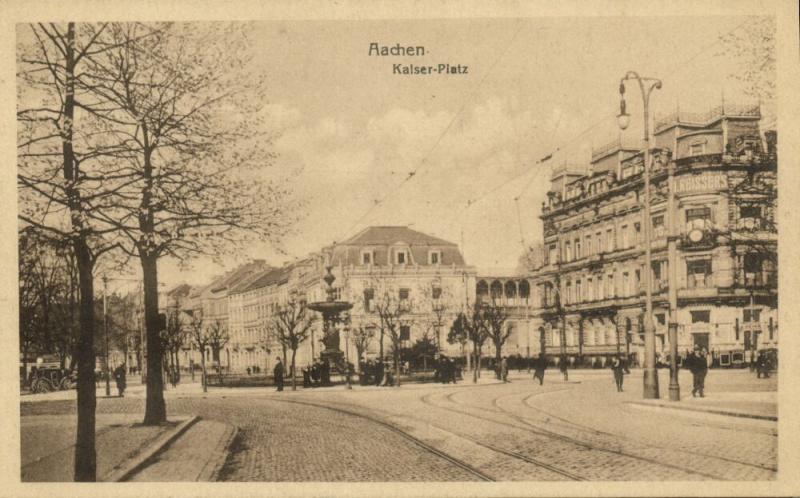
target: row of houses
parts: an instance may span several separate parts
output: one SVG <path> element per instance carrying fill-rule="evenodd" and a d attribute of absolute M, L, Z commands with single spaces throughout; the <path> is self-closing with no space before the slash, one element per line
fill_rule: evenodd
<path fill-rule="evenodd" d="M 593 362 L 624 353 L 641 360 L 643 349 L 644 271 L 651 271 L 656 350 L 664 359 L 668 351 L 669 287 L 670 265 L 674 265 L 679 351 L 704 346 L 721 365 L 746 361 L 748 351 L 778 346 L 777 289 L 777 178 L 776 133 L 759 129 L 759 107 L 726 104 L 703 114 L 676 113 L 655 123 L 651 171 L 651 220 L 643 220 L 644 154 L 641 145 L 620 139 L 594 150 L 589 165 L 565 164 L 554 169 L 547 199 L 538 215 L 543 223 L 542 241 L 528 267 L 506 272 L 480 271 L 467 264 L 457 244 L 401 226 L 376 226 L 300 260 L 277 268 L 255 259 L 201 287 L 168 294 L 167 306 L 224 326 L 231 338 L 214 360 L 236 372 L 255 367 L 269 368 L 281 348 L 269 334 L 269 323 L 277 309 L 291 298 L 312 302 L 325 300 L 324 272 L 331 265 L 336 296 L 352 303 L 349 328 L 377 328 L 378 320 L 372 305 L 377 296 L 390 294 L 410 304 L 402 335 L 408 345 L 427 334 L 446 355 L 464 354 L 459 345 L 447 344 L 446 335 L 453 318 L 477 299 L 492 298 L 506 308 L 509 335 L 503 353 L 531 357 L 543 352 L 553 356 L 567 355 L 570 361 Z M 312 362 L 321 350 L 322 324 L 317 322 L 311 337 L 298 352 L 299 365 Z M 646 268 L 642 223 L 650 222 L 652 267 Z M 375 356 L 380 348 L 377 334 L 365 354 Z M 351 342 L 341 342 L 351 360 L 357 356 Z M 669 254 L 668 240 L 675 240 L 675 254 Z M 197 352 L 185 351 L 185 365 Z"/>

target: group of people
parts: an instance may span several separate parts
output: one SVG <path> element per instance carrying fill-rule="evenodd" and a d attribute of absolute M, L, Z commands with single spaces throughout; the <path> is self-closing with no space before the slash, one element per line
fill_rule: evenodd
<path fill-rule="evenodd" d="M 315 362 L 301 369 L 301 371 L 303 378 L 303 388 L 313 387 L 326 386 L 331 385 L 330 378 L 330 364 L 326 361 L 316 360 Z"/>
<path fill-rule="evenodd" d="M 260 371 L 260 366 L 255 365 L 251 367 L 247 367 L 246 370 L 247 375 L 255 374 L 259 374 L 261 370 Z"/>
<path fill-rule="evenodd" d="M 775 367 L 774 354 L 771 352 L 760 351 L 755 363 L 755 369 L 757 374 L 757 378 L 770 378 L 770 371 L 774 370 Z"/>
<path fill-rule="evenodd" d="M 393 379 L 391 366 L 382 360 L 361 360 L 359 367 L 359 384 L 363 386 L 370 385 L 382 386 L 393 385 Z"/>
<path fill-rule="evenodd" d="M 452 358 L 450 358 L 444 355 L 441 355 L 434 374 L 436 379 L 441 383 L 446 384 L 451 382 L 455 384 L 457 379 L 460 375 L 460 370 Z"/>

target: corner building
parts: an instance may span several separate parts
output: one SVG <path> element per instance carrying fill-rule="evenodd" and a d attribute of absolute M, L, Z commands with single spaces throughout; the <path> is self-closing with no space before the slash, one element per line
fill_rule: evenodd
<path fill-rule="evenodd" d="M 547 201 L 542 208 L 544 255 L 541 266 L 533 271 L 533 325 L 548 356 L 566 355 L 571 363 L 603 365 L 612 354 L 628 354 L 635 364 L 643 360 L 644 271 L 651 271 L 657 360 L 666 364 L 669 348 L 667 328 L 669 319 L 668 280 L 669 264 L 676 265 L 678 352 L 682 356 L 695 345 L 707 348 L 718 366 L 733 366 L 748 363 L 756 350 L 777 347 L 777 229 L 774 221 L 777 199 L 777 137 L 774 131 L 760 132 L 760 107 L 723 104 L 704 114 L 676 113 L 655 122 L 651 172 L 651 268 L 645 269 L 643 228 L 644 185 L 642 144 L 616 141 L 593 151 L 589 167 L 566 165 L 554 169 Z M 666 247 L 672 220 L 675 225 L 676 257 L 671 262 Z"/>

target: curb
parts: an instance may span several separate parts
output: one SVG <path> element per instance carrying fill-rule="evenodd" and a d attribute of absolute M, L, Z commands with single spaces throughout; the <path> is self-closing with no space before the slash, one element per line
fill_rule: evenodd
<path fill-rule="evenodd" d="M 207 462 L 205 467 L 201 471 L 197 479 L 198 482 L 214 482 L 218 481 L 219 475 L 225 464 L 230 453 L 230 449 L 233 442 L 238 434 L 238 428 L 234 426 L 228 425 L 229 429 L 229 433 L 217 453 L 218 457 L 216 462 L 212 461 Z"/>
<path fill-rule="evenodd" d="M 138 454 L 133 458 L 127 461 L 115 471 L 110 474 L 105 480 L 107 482 L 119 482 L 127 480 L 138 471 L 145 466 L 145 464 L 187 430 L 192 425 L 200 419 L 195 415 L 183 421 L 172 431 L 162 436 L 153 443 Z"/>
<path fill-rule="evenodd" d="M 706 413 L 731 417 L 746 418 L 778 422 L 778 416 L 756 414 L 744 412 L 715 409 L 708 409 L 696 407 L 674 406 L 668 404 L 658 403 L 626 402 L 626 404 L 638 406 L 669 409 L 674 410 L 701 413 Z"/>

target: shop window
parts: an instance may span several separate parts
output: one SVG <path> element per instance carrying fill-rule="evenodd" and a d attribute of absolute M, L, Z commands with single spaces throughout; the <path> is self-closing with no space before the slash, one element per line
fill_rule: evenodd
<path fill-rule="evenodd" d="M 690 223 L 695 220 L 711 220 L 711 207 L 701 207 L 699 208 L 692 208 L 686 209 L 686 222 Z"/>

